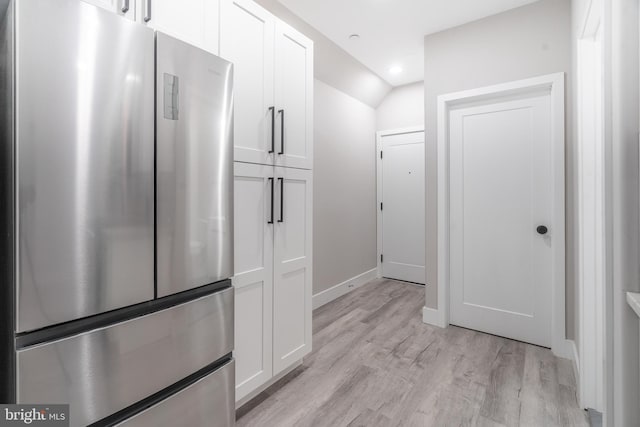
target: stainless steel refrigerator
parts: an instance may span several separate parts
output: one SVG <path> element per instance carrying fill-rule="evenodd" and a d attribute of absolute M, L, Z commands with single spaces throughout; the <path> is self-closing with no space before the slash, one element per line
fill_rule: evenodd
<path fill-rule="evenodd" d="M 0 228 L 0 337 L 1 403 L 69 404 L 71 425 L 182 426 L 227 426 L 234 425 L 233 290 L 229 279 L 233 273 L 233 101 L 231 64 L 204 51 L 79 0 L 0 0 Z"/>

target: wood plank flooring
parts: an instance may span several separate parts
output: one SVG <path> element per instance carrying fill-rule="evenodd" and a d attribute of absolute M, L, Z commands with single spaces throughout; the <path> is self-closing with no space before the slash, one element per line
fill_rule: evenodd
<path fill-rule="evenodd" d="M 313 353 L 306 357 L 303 364 L 269 389 L 238 410 L 238 426 L 282 427 L 293 426 L 560 426 L 588 426 L 587 413 L 577 407 L 575 381 L 571 362 L 554 357 L 550 350 L 453 326 L 444 330 L 421 323 L 421 310 L 424 303 L 424 287 L 388 280 L 376 280 L 314 311 Z"/>

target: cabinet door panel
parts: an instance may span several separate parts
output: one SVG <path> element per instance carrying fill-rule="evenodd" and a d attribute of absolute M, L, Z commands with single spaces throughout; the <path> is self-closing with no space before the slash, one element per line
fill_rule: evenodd
<path fill-rule="evenodd" d="M 234 63 L 235 141 L 235 160 L 240 161 L 265 164 L 273 164 L 274 156 L 271 152 L 275 137 L 272 133 L 272 112 L 269 108 L 274 106 L 273 58 L 274 54 L 274 17 L 251 0 L 222 0 L 221 9 L 221 28 L 220 53 L 222 57 Z"/>
<path fill-rule="evenodd" d="M 117 14 L 134 21 L 136 20 L 136 10 L 137 0 L 129 0 L 128 8 L 126 8 L 127 5 L 126 0 L 81 0 L 85 2 Z"/>
<path fill-rule="evenodd" d="M 236 373 L 236 402 L 272 378 L 272 334 L 273 232 L 273 225 L 269 223 L 271 219 L 271 179 L 274 171 L 272 166 L 235 163 L 235 232 L 235 275 L 233 283 L 236 290 L 235 309 L 235 355 L 237 364 Z"/>
<path fill-rule="evenodd" d="M 278 109 L 278 119 L 276 149 L 277 153 L 276 164 L 282 166 L 311 169 L 313 158 L 313 45 L 311 41 L 284 23 L 278 22 L 276 29 L 276 102 Z"/>
<path fill-rule="evenodd" d="M 218 41 L 219 27 L 219 0 L 151 0 L 150 18 L 148 25 L 159 31 L 217 55 L 219 51 Z"/>
<path fill-rule="evenodd" d="M 276 183 L 277 193 L 274 257 L 274 305 L 273 317 L 274 325 L 274 376 L 300 359 L 311 351 L 311 330 L 312 256 L 312 171 L 287 168 L 276 168 Z"/>

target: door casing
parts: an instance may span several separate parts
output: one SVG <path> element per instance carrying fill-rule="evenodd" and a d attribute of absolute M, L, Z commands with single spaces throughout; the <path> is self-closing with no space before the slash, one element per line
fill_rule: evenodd
<path fill-rule="evenodd" d="M 383 190 L 382 160 L 381 155 L 383 138 L 388 136 L 395 135 L 424 132 L 424 127 L 418 126 L 376 132 L 376 153 L 377 191 L 376 207 L 377 215 L 377 277 L 381 278 L 383 273 L 382 268 L 381 256 L 383 252 L 383 219 L 380 204 L 383 200 Z"/>
<path fill-rule="evenodd" d="M 564 167 L 565 145 L 565 106 L 564 102 L 565 84 L 565 73 L 556 73 L 548 75 L 465 91 L 438 96 L 438 135 L 437 139 L 438 159 L 438 277 L 437 289 L 438 301 L 437 309 L 424 308 L 423 321 L 445 328 L 449 325 L 449 267 L 450 263 L 449 250 L 449 188 L 449 116 L 451 107 L 531 92 L 549 91 L 551 98 L 553 157 L 554 191 L 553 198 L 553 222 L 557 237 L 557 242 L 553 254 L 552 335 L 552 351 L 556 356 L 573 359 L 573 346 L 565 337 L 565 175 Z"/>

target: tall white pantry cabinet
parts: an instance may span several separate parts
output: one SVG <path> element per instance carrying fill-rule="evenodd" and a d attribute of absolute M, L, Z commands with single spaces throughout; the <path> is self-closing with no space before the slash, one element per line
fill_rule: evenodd
<path fill-rule="evenodd" d="M 234 63 L 235 219 L 235 323 L 236 401 L 241 403 L 256 394 L 289 368 L 294 366 L 311 350 L 312 328 L 312 186 L 313 138 L 313 42 L 250 0 L 220 0 L 220 56 Z"/>

